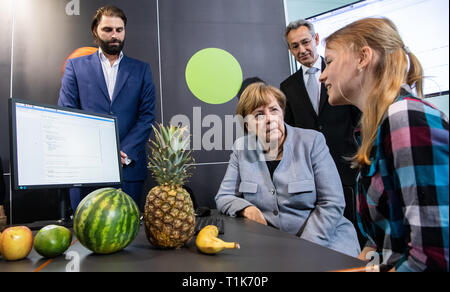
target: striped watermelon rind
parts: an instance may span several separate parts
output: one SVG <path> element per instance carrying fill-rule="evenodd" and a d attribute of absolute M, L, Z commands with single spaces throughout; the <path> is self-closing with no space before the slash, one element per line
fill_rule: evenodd
<path fill-rule="evenodd" d="M 110 254 L 122 250 L 132 242 L 137 236 L 139 229 L 139 224 L 140 212 L 134 200 L 120 189 L 108 188 L 102 188 L 91 193 L 81 201 L 74 215 L 73 226 L 74 233 L 82 245 L 95 253 L 104 254 Z"/>

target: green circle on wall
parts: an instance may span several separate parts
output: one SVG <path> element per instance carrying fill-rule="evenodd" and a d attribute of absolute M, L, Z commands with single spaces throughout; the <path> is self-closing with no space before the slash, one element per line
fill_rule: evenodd
<path fill-rule="evenodd" d="M 208 48 L 199 51 L 191 57 L 187 65 L 185 75 L 188 87 L 195 97 L 204 102 L 210 104 L 223 104 L 233 99 L 237 94 L 241 86 L 243 79 L 243 75 L 241 67 L 238 61 L 228 52 L 224 50 L 216 48 Z"/>

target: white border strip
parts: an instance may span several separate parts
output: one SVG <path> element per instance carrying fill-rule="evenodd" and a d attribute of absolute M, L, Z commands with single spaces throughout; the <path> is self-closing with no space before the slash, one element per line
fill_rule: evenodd
<path fill-rule="evenodd" d="M 10 1 L 11 5 L 11 15 L 12 19 L 11 38 L 11 53 L 10 84 L 10 98 L 14 97 L 13 96 L 13 74 L 14 52 L 14 42 L 15 24 L 16 0 L 12 0 Z M 9 189 L 10 199 L 9 203 L 10 205 L 9 212 L 10 218 L 9 223 L 13 225 L 13 216 L 12 195 L 12 177 L 9 172 L 9 174 L 4 174 L 5 177 L 5 175 L 9 175 Z M 10 160 L 9 167 L 11 173 L 12 166 L 11 168 L 11 162 Z"/>
<path fill-rule="evenodd" d="M 289 22 L 288 11 L 287 3 L 286 1 L 288 0 L 283 0 L 283 3 L 285 15 L 285 20 L 286 26 L 287 26 Z"/>
<path fill-rule="evenodd" d="M 11 2 L 10 0 L 11 5 L 12 19 L 11 40 L 11 57 L 10 64 L 11 62 L 10 73 L 10 98 L 14 97 L 13 96 L 13 74 L 14 54 L 14 39 L 15 19 L 15 13 L 16 1 L 12 0 Z"/>
<path fill-rule="evenodd" d="M 159 73 L 159 85 L 160 95 L 161 119 L 161 123 L 164 124 L 164 120 L 163 103 L 163 97 L 162 78 L 162 74 L 161 55 L 161 43 L 160 28 L 160 24 L 159 5 L 159 0 L 156 1 L 157 21 L 158 43 L 158 47 Z"/>
<path fill-rule="evenodd" d="M 289 51 L 288 49 L 288 52 L 290 68 L 291 75 L 295 73 L 297 70 L 296 65 L 296 61 L 295 59 Z M 284 11 L 285 15 L 285 26 L 287 27 L 290 21 L 289 20 L 289 16 L 288 9 L 287 0 L 283 0 Z M 285 41 L 284 37 L 283 36 L 283 41 Z"/>

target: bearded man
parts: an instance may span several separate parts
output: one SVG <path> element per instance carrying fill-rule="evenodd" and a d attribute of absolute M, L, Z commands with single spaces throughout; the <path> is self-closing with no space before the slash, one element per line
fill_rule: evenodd
<path fill-rule="evenodd" d="M 120 8 L 113 6 L 103 6 L 96 11 L 91 24 L 91 29 L 95 42 L 99 46 L 99 50 L 93 54 L 73 59 L 67 61 L 59 98 L 58 105 L 67 107 L 116 116 L 118 120 L 122 170 L 122 190 L 128 194 L 140 205 L 142 189 L 148 172 L 147 167 L 145 145 L 150 135 L 155 117 L 154 111 L 155 105 L 155 89 L 149 64 L 126 56 L 122 52 L 125 41 L 125 29 L 127 21 L 125 14 Z M 85 188 L 76 188 L 70 190 L 72 210 L 76 210 L 78 203 L 93 189 Z"/>

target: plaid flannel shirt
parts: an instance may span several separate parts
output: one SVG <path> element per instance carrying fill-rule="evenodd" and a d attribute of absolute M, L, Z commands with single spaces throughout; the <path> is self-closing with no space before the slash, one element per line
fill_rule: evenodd
<path fill-rule="evenodd" d="M 368 245 L 376 248 L 379 256 L 380 270 L 389 270 L 394 267 L 399 271 L 449 271 L 449 128 L 448 117 L 426 102 L 403 90 L 399 97 L 389 108 L 380 125 L 371 156 L 372 165 L 362 169 L 358 178 L 358 225 L 368 240 Z"/>

